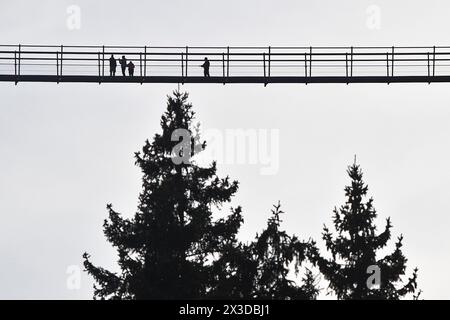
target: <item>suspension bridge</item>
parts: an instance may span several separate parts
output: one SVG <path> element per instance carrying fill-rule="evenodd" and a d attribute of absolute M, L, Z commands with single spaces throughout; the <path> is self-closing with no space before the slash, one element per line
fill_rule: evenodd
<path fill-rule="evenodd" d="M 64 83 L 68 82 L 89 83 L 218 83 L 222 84 L 253 83 L 266 85 L 272 83 L 402 83 L 417 83 L 450 82 L 450 46 L 433 46 L 407 47 L 403 46 L 369 47 L 246 47 L 242 46 L 212 47 L 188 46 L 183 47 L 141 46 L 80 46 L 48 45 L 20 45 L 0 45 L 0 82 L 47 82 Z M 135 65 L 134 76 L 122 75 L 120 67 L 116 76 L 110 76 L 110 58 L 112 54 L 117 60 L 124 56 Z M 210 77 L 205 77 L 201 66 L 206 56 L 210 62 Z"/>

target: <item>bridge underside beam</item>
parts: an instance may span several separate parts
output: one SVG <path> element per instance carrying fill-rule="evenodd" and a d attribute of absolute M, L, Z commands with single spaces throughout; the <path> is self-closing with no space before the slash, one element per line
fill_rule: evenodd
<path fill-rule="evenodd" d="M 311 83 L 409 83 L 450 82 L 450 76 L 394 76 L 390 77 L 384 76 L 355 76 L 351 77 L 333 76 L 318 76 L 306 77 L 284 76 L 280 77 L 242 76 L 218 77 L 211 77 L 207 78 L 203 77 L 155 76 L 139 77 L 141 76 L 127 77 L 118 76 L 112 77 L 86 76 L 72 75 L 61 76 L 51 75 L 23 75 L 19 76 L 9 75 L 0 75 L 0 82 L 27 82 L 82 83 L 215 83 L 222 84 L 226 83 L 245 84 L 294 83 L 306 84 Z"/>

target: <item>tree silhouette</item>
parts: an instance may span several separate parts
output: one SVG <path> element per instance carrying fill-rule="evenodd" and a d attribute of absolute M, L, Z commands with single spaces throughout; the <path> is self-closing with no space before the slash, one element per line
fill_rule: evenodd
<path fill-rule="evenodd" d="M 213 294 L 219 297 L 240 298 L 248 299 L 305 300 L 316 299 L 319 291 L 316 285 L 316 278 L 311 271 L 307 269 L 303 279 L 295 281 L 300 272 L 299 268 L 306 259 L 307 253 L 311 246 L 311 242 L 302 242 L 295 236 L 290 236 L 284 231 L 280 229 L 281 223 L 280 215 L 284 213 L 279 204 L 273 207 L 272 216 L 268 219 L 267 226 L 261 233 L 256 235 L 255 240 L 247 244 L 231 247 L 228 254 L 222 257 L 222 263 L 217 265 L 220 269 L 216 270 L 218 286 Z"/>
<path fill-rule="evenodd" d="M 316 299 L 319 290 L 316 286 L 316 280 L 311 271 L 307 269 L 303 279 L 301 286 L 289 277 L 292 270 L 298 276 L 299 268 L 306 259 L 306 255 L 310 247 L 310 243 L 301 241 L 295 236 L 289 236 L 284 230 L 280 230 L 281 222 L 280 215 L 284 213 L 281 209 L 280 203 L 272 208 L 272 216 L 269 218 L 266 229 L 259 235 L 257 235 L 255 240 L 251 245 L 253 258 L 256 263 L 254 298 L 261 299 Z"/>
<path fill-rule="evenodd" d="M 117 249 L 119 272 L 113 272 L 93 264 L 88 253 L 83 254 L 86 271 L 95 279 L 94 299 L 196 299 L 200 298 L 275 299 L 316 299 L 319 292 L 314 274 L 308 268 L 299 281 L 300 268 L 307 259 L 317 266 L 339 299 L 398 299 L 416 291 L 417 268 L 405 284 L 401 285 L 407 261 L 402 252 L 402 235 L 398 239 L 394 252 L 382 258 L 378 257 L 380 249 L 385 248 L 391 237 L 391 224 L 388 218 L 384 232 L 377 234 L 374 221 L 377 216 L 372 199 L 363 202 L 368 190 L 362 179 L 362 172 L 356 163 L 347 170 L 353 183 L 345 188 L 347 200 L 339 209 L 335 208 L 333 221 L 337 234 L 333 234 L 324 226 L 323 239 L 333 258 L 329 259 L 322 256 L 313 241 L 303 242 L 281 230 L 281 204 L 275 205 L 266 227 L 252 242 L 244 244 L 237 240 L 237 234 L 243 221 L 240 207 L 231 210 L 231 215 L 218 219 L 213 219 L 213 213 L 220 210 L 238 190 L 238 182 L 219 178 L 216 173 L 216 162 L 204 168 L 197 165 L 194 159 L 207 145 L 200 140 L 199 127 L 193 124 L 195 114 L 186 93 L 174 92 L 173 96 L 168 97 L 167 109 L 161 119 L 162 134 L 156 134 L 152 142 L 147 141 L 141 151 L 135 154 L 136 163 L 141 169 L 143 176 L 138 208 L 133 218 L 127 219 L 108 205 L 109 218 L 105 220 L 103 227 L 107 240 Z M 380 281 L 373 286 L 369 285 L 370 272 L 380 271 Z"/>
<path fill-rule="evenodd" d="M 332 256 L 329 260 L 321 256 L 316 248 L 310 252 L 311 261 L 319 266 L 320 271 L 329 282 L 330 289 L 337 295 L 338 299 L 398 299 L 416 291 L 417 287 L 416 279 L 418 270 L 416 268 L 406 284 L 402 285 L 402 277 L 405 273 L 407 260 L 401 251 L 403 236 L 399 237 L 395 245 L 395 250 L 382 258 L 378 258 L 378 251 L 386 246 L 391 237 L 391 223 L 388 217 L 384 232 L 376 234 L 376 227 L 374 223 L 377 214 L 373 206 L 373 199 L 363 202 L 369 188 L 363 181 L 363 176 L 359 166 L 355 162 L 347 171 L 351 179 L 351 185 L 345 187 L 346 203 L 338 209 L 335 207 L 333 221 L 337 234 L 334 238 L 328 227 L 324 227 L 323 237 L 328 251 L 330 251 Z M 379 284 L 367 280 L 378 270 L 381 282 Z"/>
<path fill-rule="evenodd" d="M 188 95 L 175 91 L 172 97 L 168 97 L 167 109 L 161 119 L 162 134 L 155 135 L 152 143 L 146 141 L 141 153 L 135 153 L 136 163 L 143 171 L 143 189 L 140 195 L 138 209 L 133 219 L 125 219 L 108 204 L 109 218 L 104 223 L 104 233 L 108 241 L 117 249 L 120 272 L 114 273 L 92 264 L 88 253 L 84 254 L 84 265 L 87 271 L 95 279 L 94 298 L 105 299 L 191 299 L 207 297 L 212 290 L 218 287 L 217 265 L 227 253 L 239 253 L 240 245 L 236 239 L 236 235 L 243 220 L 240 207 L 233 209 L 228 217 L 216 220 L 212 218 L 213 210 L 220 209 L 223 204 L 229 201 L 238 189 L 238 183 L 227 178 L 221 179 L 216 175 L 216 162 L 205 168 L 196 165 L 192 158 L 205 147 L 205 143 L 201 143 L 198 128 L 193 125 L 194 114 L 191 104 L 187 103 Z M 173 134 L 179 129 L 190 134 L 188 139 L 173 139 Z"/>

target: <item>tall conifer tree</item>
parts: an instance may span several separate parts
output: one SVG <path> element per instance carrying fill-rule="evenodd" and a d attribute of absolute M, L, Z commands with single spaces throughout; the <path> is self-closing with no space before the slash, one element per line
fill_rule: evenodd
<path fill-rule="evenodd" d="M 316 299 L 319 292 L 316 277 L 308 268 L 302 276 L 300 268 L 306 260 L 308 252 L 312 247 L 311 242 L 305 242 L 300 240 L 295 236 L 288 235 L 281 227 L 281 216 L 283 212 L 279 203 L 273 208 L 266 227 L 261 233 L 257 234 L 254 240 L 249 243 L 231 247 L 227 254 L 222 257 L 222 263 L 216 265 L 220 268 L 215 273 L 219 278 L 214 293 L 217 297 L 226 296 L 230 298 L 284 300 L 311 300 Z"/>
<path fill-rule="evenodd" d="M 307 252 L 310 250 L 311 244 L 300 240 L 295 236 L 288 235 L 285 231 L 281 229 L 281 216 L 284 212 L 281 209 L 280 203 L 272 208 L 272 214 L 268 221 L 266 229 L 261 234 L 257 235 L 255 241 L 251 244 L 252 254 L 256 268 L 254 297 L 258 299 L 307 300 L 311 300 L 316 299 L 319 291 L 316 285 L 316 281 L 315 277 L 310 270 L 306 269 L 306 272 L 301 279 L 294 280 L 295 276 L 299 276 L 300 267 L 306 260 Z"/>
<path fill-rule="evenodd" d="M 104 233 L 108 241 L 117 249 L 120 272 L 115 273 L 92 264 L 88 254 L 84 254 L 86 271 L 95 279 L 95 299 L 191 299 L 207 297 L 210 291 L 217 286 L 213 270 L 217 270 L 217 264 L 224 253 L 238 247 L 236 235 L 242 222 L 241 208 L 234 209 L 228 217 L 217 220 L 212 219 L 213 210 L 228 202 L 238 189 L 238 183 L 227 178 L 221 179 L 216 175 L 216 163 L 212 163 L 209 167 L 198 167 L 191 158 L 205 147 L 193 123 L 194 115 L 191 104 L 187 103 L 188 95 L 176 91 L 173 96 L 168 98 L 167 109 L 161 119 L 162 133 L 155 136 L 152 142 L 146 141 L 142 151 L 135 154 L 136 164 L 143 170 L 142 191 L 139 197 L 139 207 L 133 218 L 127 219 L 113 209 L 112 205 L 108 205 L 109 217 L 104 223 Z M 183 140 L 183 133 L 189 133 L 189 138 Z M 172 139 L 175 131 L 181 134 Z"/>
<path fill-rule="evenodd" d="M 351 180 L 351 185 L 345 187 L 346 203 L 338 209 L 335 208 L 333 221 L 336 231 L 335 235 L 325 226 L 323 236 L 327 249 L 331 254 L 331 259 L 327 259 L 320 255 L 317 249 L 312 250 L 310 256 L 312 262 L 318 265 L 321 272 L 329 282 L 330 289 L 337 295 L 338 299 L 399 299 L 409 294 L 415 294 L 417 287 L 417 267 L 413 272 L 412 276 L 403 284 L 402 277 L 405 273 L 407 260 L 402 252 L 402 235 L 398 239 L 393 252 L 383 257 L 379 257 L 381 249 L 386 247 L 391 237 L 391 223 L 389 217 L 383 232 L 377 234 L 376 230 L 375 221 L 377 214 L 373 206 L 373 199 L 371 198 L 364 202 L 369 187 L 363 181 L 363 175 L 359 166 L 355 163 L 347 169 Z"/>

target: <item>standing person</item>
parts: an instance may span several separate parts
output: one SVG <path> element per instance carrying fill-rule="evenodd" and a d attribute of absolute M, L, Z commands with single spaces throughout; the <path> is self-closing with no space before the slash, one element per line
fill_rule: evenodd
<path fill-rule="evenodd" d="M 129 76 L 133 77 L 134 76 L 134 72 L 135 66 L 133 62 L 131 60 L 128 64 L 128 66 Z"/>
<path fill-rule="evenodd" d="M 205 61 L 203 65 L 200 67 L 203 67 L 204 71 L 204 77 L 210 77 L 209 69 L 210 67 L 210 62 L 206 56 L 204 60 Z"/>
<path fill-rule="evenodd" d="M 111 55 L 110 59 L 109 57 L 110 71 L 110 76 L 115 76 L 116 72 L 117 64 L 117 62 L 114 56 L 115 55 Z"/>
<path fill-rule="evenodd" d="M 122 75 L 125 76 L 126 76 L 127 60 L 125 56 L 121 56 L 123 57 L 119 60 L 121 67 Z"/>

